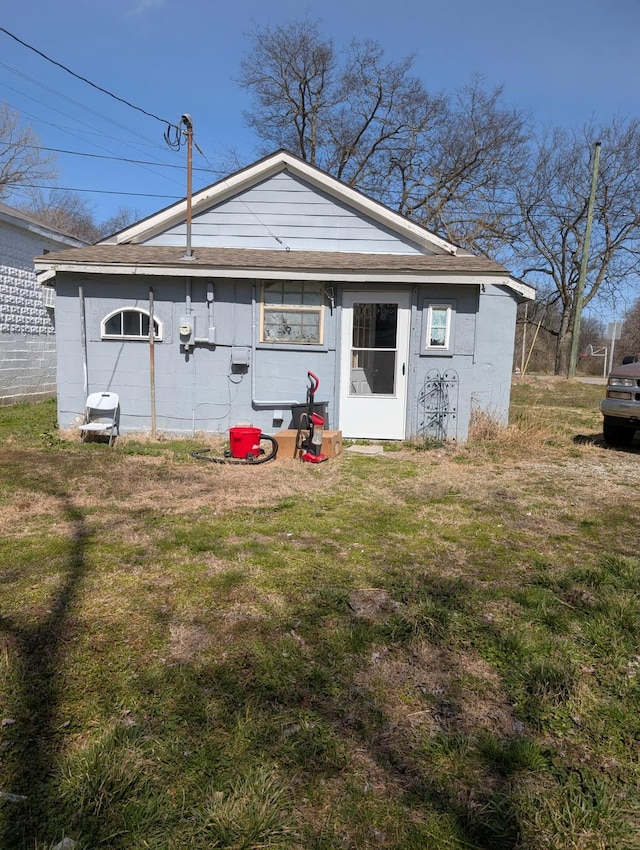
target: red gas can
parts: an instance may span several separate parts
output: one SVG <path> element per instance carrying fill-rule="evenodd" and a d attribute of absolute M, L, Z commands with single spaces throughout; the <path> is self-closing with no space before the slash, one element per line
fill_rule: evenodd
<path fill-rule="evenodd" d="M 231 457 L 239 459 L 244 459 L 251 455 L 258 457 L 260 450 L 260 443 L 261 429 L 249 426 L 236 426 L 229 429 L 230 445 Z"/>

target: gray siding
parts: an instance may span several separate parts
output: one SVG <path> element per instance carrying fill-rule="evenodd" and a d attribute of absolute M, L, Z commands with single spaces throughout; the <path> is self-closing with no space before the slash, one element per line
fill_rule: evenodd
<path fill-rule="evenodd" d="M 257 340 L 258 317 L 252 303 L 258 285 L 251 281 L 216 281 L 213 314 L 217 345 L 199 345 L 187 353 L 181 346 L 177 329 L 187 309 L 185 282 L 167 279 L 76 277 L 60 274 L 57 287 L 59 421 L 62 428 L 71 428 L 80 421 L 84 405 L 83 371 L 78 294 L 78 284 L 83 286 L 86 319 L 89 391 L 115 390 L 121 397 L 121 428 L 124 433 L 148 431 L 151 424 L 149 346 L 145 341 L 100 340 L 100 321 L 113 310 L 125 307 L 148 307 L 149 285 L 153 286 L 156 318 L 163 324 L 163 341 L 155 345 L 156 419 L 158 431 L 184 433 L 225 433 L 231 425 L 248 421 L 268 434 L 290 426 L 292 402 L 305 403 L 308 369 L 319 375 L 322 386 L 316 400 L 329 402 L 329 427 L 339 428 L 339 356 L 336 350 L 340 335 L 340 291 L 335 309 L 325 308 L 325 337 L 323 347 L 258 345 Z M 489 286 L 481 294 L 479 286 L 430 285 L 413 288 L 406 437 L 421 433 L 419 397 L 430 370 L 453 370 L 458 374 L 457 414 L 448 431 L 449 438 L 466 439 L 471 408 L 480 406 L 501 422 L 506 422 L 509 401 L 515 310 L 515 300 L 507 290 Z M 431 300 L 445 300 L 455 305 L 451 351 L 446 354 L 427 353 L 424 344 L 424 310 Z M 191 308 L 197 336 L 206 336 L 209 323 L 206 281 L 192 281 Z M 249 368 L 231 366 L 231 357 L 234 346 L 250 349 Z M 375 287 L 363 286 L 365 292 Z"/>
<path fill-rule="evenodd" d="M 89 392 L 104 390 L 117 391 L 121 400 L 121 431 L 130 433 L 149 429 L 151 419 L 149 345 L 143 341 L 100 340 L 100 321 L 112 311 L 124 307 L 148 307 L 149 284 L 154 289 L 154 315 L 163 325 L 163 341 L 155 344 L 156 424 L 160 431 L 187 433 L 203 431 L 221 433 L 240 421 L 250 421 L 268 433 L 290 425 L 292 401 L 305 402 L 307 369 L 318 371 L 325 386 L 333 387 L 335 367 L 335 323 L 328 322 L 323 350 L 289 347 L 253 346 L 254 316 L 252 297 L 255 284 L 249 281 L 216 281 L 215 290 L 214 322 L 216 329 L 216 346 L 198 345 L 187 353 L 181 346 L 177 329 L 186 311 L 185 282 L 139 278 L 123 283 L 102 284 L 98 278 L 75 280 L 60 274 L 57 292 L 57 320 L 61 329 L 58 350 L 58 399 L 60 427 L 69 429 L 79 422 L 84 406 L 84 398 L 78 284 L 82 285 L 85 303 Z M 209 322 L 205 282 L 194 280 L 191 295 L 192 317 L 195 322 L 197 336 L 206 334 Z M 251 349 L 251 362 L 248 369 L 232 367 L 231 354 L 234 346 Z M 274 410 L 282 409 L 283 420 L 274 421 Z"/>
<path fill-rule="evenodd" d="M 425 252 L 423 248 L 395 233 L 287 172 L 281 172 L 205 212 L 195 215 L 192 224 L 192 246 L 276 249 L 367 252 L 412 254 Z M 184 246 L 186 241 L 186 222 L 144 242 L 149 245 Z"/>
<path fill-rule="evenodd" d="M 509 409 L 514 347 L 517 303 L 513 295 L 504 287 L 487 285 L 486 290 L 480 297 L 477 325 L 476 354 L 473 373 L 472 402 L 473 409 L 480 409 L 485 411 L 503 425 L 507 425 Z"/>

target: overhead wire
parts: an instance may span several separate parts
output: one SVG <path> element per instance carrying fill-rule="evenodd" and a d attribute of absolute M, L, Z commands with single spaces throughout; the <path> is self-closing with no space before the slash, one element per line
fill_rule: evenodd
<path fill-rule="evenodd" d="M 135 110 L 164 124 L 168 127 L 175 127 L 178 126 L 162 118 L 157 115 L 138 106 L 125 99 L 120 97 L 107 89 L 93 82 L 87 78 L 75 72 L 65 65 L 59 62 L 33 46 L 29 44 L 5 28 L 0 26 L 0 32 L 4 32 L 9 37 L 26 48 L 32 51 L 48 62 L 56 66 L 77 79 L 89 85 L 97 90 Z"/>
<path fill-rule="evenodd" d="M 186 165 L 171 163 L 165 163 L 146 160 L 139 160 L 126 157 L 121 157 L 114 155 L 109 156 L 104 154 L 100 154 L 36 145 L 22 145 L 26 149 L 40 150 L 54 153 L 115 161 L 123 162 L 131 164 L 151 165 L 155 167 L 161 167 L 181 170 L 186 171 Z M 202 172 L 211 173 L 212 168 L 200 168 L 196 167 L 192 170 Z"/>
<path fill-rule="evenodd" d="M 22 92 L 17 92 L 20 94 L 47 108 L 76 122 L 81 125 L 88 127 L 93 130 L 97 130 L 97 128 L 83 121 L 48 104 L 45 104 L 30 95 L 26 95 Z M 96 142 L 89 142 L 95 146 L 94 147 L 112 154 L 114 152 Z M 36 116 L 34 116 L 22 109 L 22 114 L 28 115 L 37 121 L 41 120 Z M 68 131 L 77 138 L 81 138 L 71 131 Z M 173 181 L 172 178 L 164 176 L 164 179 L 168 179 Z M 11 90 L 16 91 L 13 87 L 8 86 Z M 155 176 L 161 176 L 160 174 Z"/>
<path fill-rule="evenodd" d="M 44 189 L 51 191 L 83 192 L 90 193 L 128 196 L 154 198 L 177 201 L 180 200 L 182 196 L 169 195 L 112 190 L 77 188 L 41 185 L 29 183 L 29 188 Z M 24 187 L 24 183 L 14 182 L 9 182 L 2 184 L 16 190 L 17 187 Z"/>
<path fill-rule="evenodd" d="M 167 144 L 172 150 L 178 150 L 184 143 L 184 134 L 179 125 L 137 105 L 89 79 L 85 76 L 78 73 L 22 39 L 4 27 L 0 26 L 0 31 L 19 44 L 70 75 L 104 94 L 138 112 L 156 120 L 165 125 L 164 139 Z M 106 120 L 147 141 L 147 138 L 125 126 L 107 118 L 91 108 L 87 107 L 71 98 L 7 65 L 0 62 L 0 66 L 49 91 L 61 97 L 71 103 L 82 108 L 98 117 Z M 142 197 L 148 197 L 169 198 L 170 196 L 142 193 L 118 192 L 111 190 L 70 190 L 65 191 L 93 191 L 105 194 L 136 195 Z M 113 159 L 126 161 L 144 166 L 149 165 L 171 167 L 168 163 L 149 163 L 116 157 L 114 154 Z M 93 130 L 97 129 L 74 117 L 67 114 L 46 104 L 41 104 Z M 194 146 L 209 165 L 211 172 L 215 170 L 200 147 L 194 140 Z M 511 202 L 497 201 L 492 202 L 515 209 L 516 205 Z M 267 228 L 270 233 L 280 244 L 284 245 L 283 241 Z M 28 97 L 38 103 L 42 103 L 35 98 L 21 92 L 17 92 Z M 259 220 L 258 216 L 252 211 L 253 215 Z M 196 169 L 203 171 L 207 169 Z M 90 157 L 90 154 L 83 154 Z"/>
<path fill-rule="evenodd" d="M 0 67 L 36 86 L 64 100 L 73 105 L 78 107 L 113 126 L 119 127 L 132 135 L 137 137 L 142 140 L 164 150 L 163 146 L 156 140 L 152 141 L 149 137 L 138 132 L 129 126 L 118 122 L 112 118 L 84 104 L 46 84 L 4 63 L 0 62 Z M 16 89 L 11 89 L 31 99 L 36 99 L 22 92 L 20 92 Z"/>
<path fill-rule="evenodd" d="M 180 126 L 136 105 L 93 82 L 86 77 L 77 73 L 20 38 L 5 28 L 0 26 L 0 31 L 24 47 L 32 51 L 45 60 L 58 67 L 72 76 L 131 108 L 166 125 L 164 135 L 165 141 L 172 150 L 179 150 L 185 142 L 184 133 Z M 143 193 L 119 192 L 111 190 L 65 189 L 61 187 L 47 187 L 33 186 L 33 188 L 52 188 L 62 191 L 94 192 L 102 194 L 112 194 L 145 197 L 154 197 L 175 200 L 175 197 Z M 17 73 L 24 78 L 62 97 L 68 101 L 102 118 L 99 113 L 48 87 L 11 68 L 10 66 L 1 65 L 10 71 Z M 265 228 L 278 243 L 289 250 L 289 246 L 268 227 L 242 198 L 242 202 L 247 209 Z M 192 140 L 196 149 L 208 164 L 211 171 L 216 171 L 201 148 L 192 136 Z M 60 110 L 53 110 L 92 129 L 96 129 L 74 117 L 67 115 Z M 31 99 L 38 103 L 36 98 L 25 95 Z M 98 149 L 102 146 L 95 144 Z M 112 150 L 107 152 L 113 154 Z M 206 169 L 196 169 L 202 171 Z M 140 162 L 135 164 L 144 164 Z"/>

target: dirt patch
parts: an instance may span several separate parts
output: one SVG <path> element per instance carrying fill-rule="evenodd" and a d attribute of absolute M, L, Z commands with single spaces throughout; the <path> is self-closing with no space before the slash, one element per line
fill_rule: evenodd
<path fill-rule="evenodd" d="M 396 611 L 400 606 L 398 602 L 394 601 L 386 590 L 378 588 L 367 588 L 354 590 L 348 596 L 348 604 L 356 617 L 368 621 L 374 622 L 379 620 L 387 615 Z"/>
<path fill-rule="evenodd" d="M 170 626 L 170 656 L 173 663 L 183 664 L 190 663 L 197 655 L 210 649 L 213 644 L 213 637 L 206 627 L 196 624 L 175 624 Z"/>
<path fill-rule="evenodd" d="M 395 726 L 418 729 L 429 734 L 444 732 L 474 735 L 481 729 L 503 736 L 513 735 L 518 729 L 510 704 L 500 687 L 498 674 L 478 656 L 470 652 L 454 652 L 446 648 L 423 643 L 414 647 L 412 653 L 396 653 L 383 650 L 373 653 L 368 668 L 359 675 L 357 684 L 374 693 L 384 711 Z"/>

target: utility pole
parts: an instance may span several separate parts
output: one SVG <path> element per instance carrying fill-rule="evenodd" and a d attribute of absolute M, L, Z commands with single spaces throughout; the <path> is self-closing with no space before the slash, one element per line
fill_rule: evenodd
<path fill-rule="evenodd" d="M 187 150 L 187 185 L 186 208 L 186 249 L 185 254 L 182 259 L 189 260 L 195 259 L 192 248 L 192 158 L 193 130 L 192 120 L 190 115 L 185 113 L 181 117 L 181 122 L 186 126 Z"/>
<path fill-rule="evenodd" d="M 528 302 L 526 302 L 525 305 L 523 327 L 522 337 L 521 364 L 520 370 L 522 376 L 524 373 L 525 364 L 526 342 L 527 333 L 528 313 Z"/>
<path fill-rule="evenodd" d="M 581 262 L 578 281 L 574 298 L 574 321 L 568 371 L 567 378 L 573 378 L 575 374 L 578 352 L 580 327 L 583 304 L 583 296 L 587 269 L 594 207 L 601 147 L 601 142 L 597 141 L 595 146 L 592 169 L 591 187 L 587 211 L 587 218 Z"/>

